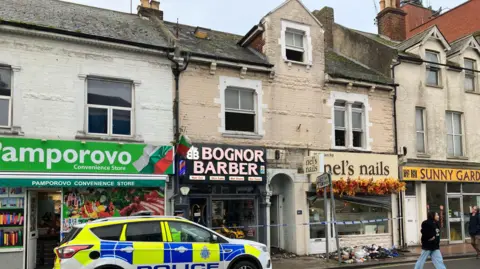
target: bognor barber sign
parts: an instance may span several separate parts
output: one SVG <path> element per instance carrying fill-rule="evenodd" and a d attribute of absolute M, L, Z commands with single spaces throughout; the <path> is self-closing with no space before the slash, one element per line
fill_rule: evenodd
<path fill-rule="evenodd" d="M 173 158 L 174 152 L 172 146 L 157 146 L 141 144 L 129 144 L 71 141 L 12 138 L 0 137 L 0 171 L 42 172 L 63 173 L 100 173 L 123 174 L 174 174 Z"/>
<path fill-rule="evenodd" d="M 248 147 L 224 145 L 204 145 L 194 144 L 198 147 L 192 147 L 187 154 L 187 171 L 186 180 L 192 182 L 207 182 L 211 183 L 218 182 L 257 183 L 266 183 L 266 152 L 264 148 L 256 147 Z"/>

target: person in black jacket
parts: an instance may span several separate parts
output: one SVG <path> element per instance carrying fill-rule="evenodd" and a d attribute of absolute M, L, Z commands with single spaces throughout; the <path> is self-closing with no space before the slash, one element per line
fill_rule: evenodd
<path fill-rule="evenodd" d="M 421 239 L 422 245 L 422 252 L 415 266 L 415 269 L 422 269 L 428 257 L 430 256 L 434 265 L 436 269 L 447 269 L 443 262 L 443 258 L 440 249 L 440 228 L 438 223 L 439 219 L 438 213 L 434 212 L 429 212 L 427 216 L 427 220 L 424 221 L 421 226 L 421 233 L 422 235 Z"/>
<path fill-rule="evenodd" d="M 471 209 L 469 227 L 469 233 L 471 237 L 471 243 L 473 247 L 477 253 L 477 259 L 479 258 L 480 252 L 480 215 L 477 206 L 472 206 Z"/>

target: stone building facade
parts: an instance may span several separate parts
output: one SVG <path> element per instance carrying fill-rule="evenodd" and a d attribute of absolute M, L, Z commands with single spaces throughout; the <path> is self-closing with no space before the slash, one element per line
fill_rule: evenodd
<path fill-rule="evenodd" d="M 310 12 L 299 0 L 288 0 L 265 16 L 243 37 L 201 28 L 164 22 L 175 44 L 190 54 L 188 68 L 180 75 L 180 127 L 190 138 L 194 147 L 200 147 L 199 153 L 209 152 L 209 147 L 224 147 L 253 149 L 264 148 L 266 153 L 266 181 L 243 195 L 245 199 L 254 201 L 260 215 L 253 222 L 259 225 L 270 224 L 268 229 L 259 228 L 251 232 L 259 235 L 252 238 L 266 243 L 270 246 L 300 254 L 325 253 L 326 238 L 317 238 L 317 231 L 323 228 L 305 226 L 301 223 L 315 222 L 313 199 L 316 195 L 313 186 L 314 178 L 304 173 L 303 158 L 323 152 L 337 153 L 353 161 L 357 158 L 363 158 L 368 163 L 376 163 L 384 154 L 389 160 L 389 166 L 396 166 L 394 135 L 392 83 L 388 75 L 378 72 L 324 44 L 327 32 L 320 19 Z M 203 176 L 184 178 L 182 186 L 187 186 L 194 190 L 184 208 L 194 220 L 198 206 L 205 222 L 215 228 L 216 216 L 215 210 L 220 204 L 224 209 L 235 202 L 227 201 L 226 195 L 230 195 L 231 200 L 242 193 L 241 185 L 230 183 L 195 182 L 191 179 L 209 181 Z M 226 95 L 236 87 L 254 93 L 254 126 L 250 131 L 235 131 L 230 129 L 247 127 L 232 126 L 228 113 L 233 113 Z M 365 227 L 356 226 L 342 236 L 341 245 L 351 245 L 359 240 L 389 245 L 394 243 L 395 224 L 390 221 L 374 231 L 377 237 L 365 232 Z M 344 101 L 346 126 L 343 145 L 336 144 L 336 136 L 334 115 L 336 101 Z M 390 205 L 379 214 L 385 217 L 396 217 L 395 205 Z M 359 119 L 353 127 L 351 111 L 358 112 Z M 396 169 L 392 169 L 390 176 L 397 178 Z M 236 185 L 229 190 L 222 193 L 221 189 Z M 353 134 L 358 131 L 362 133 L 354 139 Z M 205 190 L 210 186 L 212 191 L 207 195 Z M 351 235 L 362 232 L 361 237 Z M 231 174 L 219 178 L 231 178 Z M 322 220 L 329 219 L 325 213 Z"/>

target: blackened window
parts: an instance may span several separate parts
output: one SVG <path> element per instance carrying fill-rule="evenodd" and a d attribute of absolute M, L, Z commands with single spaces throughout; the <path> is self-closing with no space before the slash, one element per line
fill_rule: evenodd
<path fill-rule="evenodd" d="M 233 87 L 228 87 L 225 91 L 225 127 L 227 131 L 231 131 L 256 132 L 256 111 L 255 107 L 256 101 L 256 95 L 254 91 L 250 89 L 239 88 Z"/>
<path fill-rule="evenodd" d="M 305 33 L 302 31 L 297 30 L 293 29 L 287 29 L 285 33 L 286 56 L 287 59 L 293 61 L 300 62 L 304 62 L 304 56 L 305 52 L 304 41 Z"/>

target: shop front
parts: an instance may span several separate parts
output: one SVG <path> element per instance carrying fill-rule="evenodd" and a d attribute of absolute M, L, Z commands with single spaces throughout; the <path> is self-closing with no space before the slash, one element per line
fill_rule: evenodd
<path fill-rule="evenodd" d="M 403 181 L 407 182 L 407 187 L 405 199 L 405 211 L 409 213 L 406 217 L 406 233 L 407 243 L 413 245 L 419 243 L 419 225 L 426 217 L 429 211 L 437 212 L 440 216 L 441 238 L 444 243 L 461 243 L 470 241 L 470 237 L 468 233 L 469 219 L 469 215 L 473 206 L 480 206 L 480 170 L 474 169 L 448 168 L 412 166 L 404 166 L 402 169 L 402 177 Z"/>
<path fill-rule="evenodd" d="M 53 250 L 74 225 L 105 217 L 129 216 L 133 213 L 146 210 L 164 216 L 165 208 L 165 185 L 169 174 L 173 174 L 173 160 L 174 152 L 172 146 L 157 146 L 141 144 L 131 144 L 16 138 L 1 137 L 0 145 L 0 235 L 4 240 L 0 240 L 0 263 L 12 269 L 30 269 L 53 266 L 54 258 Z"/>
<path fill-rule="evenodd" d="M 265 222 L 265 207 L 262 195 L 266 182 L 266 152 L 264 148 L 229 145 L 195 144 L 188 153 L 186 160 L 181 160 L 179 170 L 181 182 L 180 189 L 187 188 L 189 194 L 181 199 L 182 203 L 176 204 L 176 209 L 183 209 L 185 215 L 191 220 L 213 229 L 230 238 L 245 239 L 264 242 L 266 234 L 264 228 L 260 228 L 260 224 Z"/>
<path fill-rule="evenodd" d="M 402 190 L 403 184 L 398 181 L 397 157 L 395 155 L 339 152 L 312 152 L 310 156 L 305 158 L 304 169 L 309 174 L 311 188 L 307 195 L 307 201 L 309 208 L 309 254 L 325 253 L 327 237 L 329 238 L 330 250 L 335 249 L 334 226 L 322 223 L 332 221 L 330 209 L 330 198 L 326 202 L 323 198 L 324 189 L 315 189 L 315 182 L 321 171 L 331 173 L 335 202 L 334 206 L 337 224 L 336 228 L 338 232 L 341 247 L 360 246 L 376 244 L 387 248 L 397 244 L 398 236 L 395 232 L 398 228 L 398 222 L 397 193 Z M 324 154 L 324 162 L 323 169 L 319 166 L 320 160 L 319 154 Z M 331 192 L 328 187 L 327 193 Z"/>

